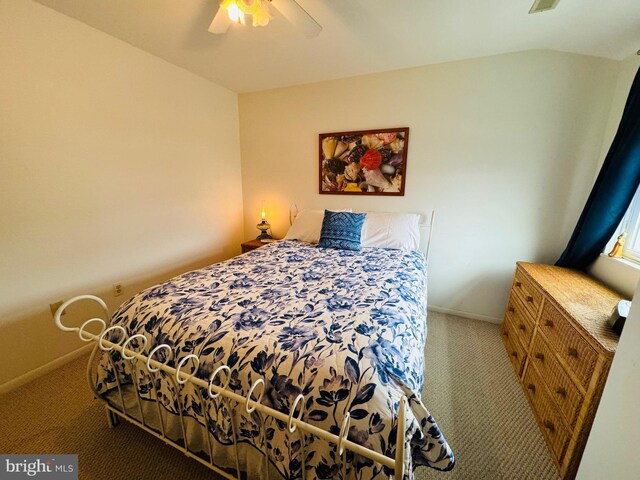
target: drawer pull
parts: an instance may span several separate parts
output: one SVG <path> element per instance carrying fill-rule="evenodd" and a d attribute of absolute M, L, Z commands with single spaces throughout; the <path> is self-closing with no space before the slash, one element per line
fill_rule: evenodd
<path fill-rule="evenodd" d="M 552 421 L 546 420 L 544 423 L 544 427 L 550 431 L 553 432 L 555 431 L 555 427 Z"/>
<path fill-rule="evenodd" d="M 560 397 L 565 398 L 566 398 L 567 393 L 565 389 L 563 387 L 559 387 L 556 391 L 556 392 Z"/>
<path fill-rule="evenodd" d="M 545 326 L 552 328 L 554 327 L 554 323 L 553 321 L 548 319 L 549 320 L 545 320 Z"/>
<path fill-rule="evenodd" d="M 520 329 L 518 330 L 524 331 L 522 332 L 526 331 L 526 327 L 525 325 L 521 323 L 518 328 Z"/>
<path fill-rule="evenodd" d="M 516 281 L 515 284 L 516 287 L 520 288 L 522 285 L 520 281 Z"/>
<path fill-rule="evenodd" d="M 527 389 L 531 391 L 533 393 L 535 393 L 536 388 L 535 385 L 530 383 L 530 384 L 527 385 Z"/>
<path fill-rule="evenodd" d="M 536 352 L 534 355 L 535 358 L 541 361 L 544 361 L 544 354 L 539 352 Z"/>
<path fill-rule="evenodd" d="M 574 357 L 576 360 L 578 357 L 578 351 L 574 348 L 569 348 L 568 353 L 568 354 L 570 357 Z"/>
<path fill-rule="evenodd" d="M 511 306 L 508 309 L 509 312 L 514 313 L 515 313 L 515 308 Z"/>
<path fill-rule="evenodd" d="M 529 295 L 528 297 L 527 295 L 527 302 L 532 303 L 534 299 L 533 298 L 533 297 Z"/>

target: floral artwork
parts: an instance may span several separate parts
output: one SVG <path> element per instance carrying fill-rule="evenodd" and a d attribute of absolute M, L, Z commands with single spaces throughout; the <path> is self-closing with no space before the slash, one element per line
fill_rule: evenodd
<path fill-rule="evenodd" d="M 404 195 L 409 127 L 377 130 L 320 134 L 320 194 Z"/>

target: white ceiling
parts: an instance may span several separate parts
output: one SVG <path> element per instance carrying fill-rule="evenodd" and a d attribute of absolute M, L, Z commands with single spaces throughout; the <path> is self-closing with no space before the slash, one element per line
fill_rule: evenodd
<path fill-rule="evenodd" d="M 556 10 L 531 15 L 527 13 L 534 0 L 297 0 L 324 28 L 315 39 L 308 39 L 276 12 L 268 27 L 257 27 L 233 25 L 225 35 L 212 35 L 206 30 L 217 10 L 219 0 L 36 0 L 41 3 L 201 76 L 237 92 L 254 91 L 488 55 L 532 49 L 551 49 L 617 59 L 622 59 L 640 49 L 640 0 L 561 0 Z"/>

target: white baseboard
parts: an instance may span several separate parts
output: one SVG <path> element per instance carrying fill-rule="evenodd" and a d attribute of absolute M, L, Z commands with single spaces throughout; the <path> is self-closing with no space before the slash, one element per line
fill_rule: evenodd
<path fill-rule="evenodd" d="M 95 346 L 92 341 L 92 343 L 84 346 L 76 350 L 66 354 L 48 363 L 28 372 L 0 385 L 0 395 L 1 395 L 17 388 L 37 378 L 45 375 L 87 353 Z"/>
<path fill-rule="evenodd" d="M 502 319 L 500 318 L 467 312 L 451 309 L 434 305 L 428 305 L 428 309 L 435 312 L 455 315 L 460 317 L 483 321 L 496 324 L 502 324 Z"/>

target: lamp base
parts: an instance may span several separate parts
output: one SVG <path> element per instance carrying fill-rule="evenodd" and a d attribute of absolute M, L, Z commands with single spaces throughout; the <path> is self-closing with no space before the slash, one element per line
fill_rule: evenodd
<path fill-rule="evenodd" d="M 256 236 L 256 240 L 261 240 L 270 239 L 273 237 L 266 232 L 271 228 L 269 223 L 268 223 L 263 219 L 260 223 L 255 226 L 261 231 L 261 233 L 257 238 Z"/>

